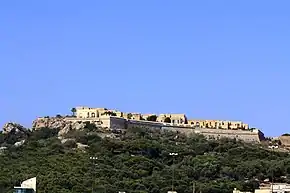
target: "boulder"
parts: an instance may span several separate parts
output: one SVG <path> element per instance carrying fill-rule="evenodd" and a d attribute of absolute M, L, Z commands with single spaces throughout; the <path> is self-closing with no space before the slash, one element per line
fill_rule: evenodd
<path fill-rule="evenodd" d="M 67 142 L 68 141 L 75 141 L 75 139 L 69 138 L 65 139 L 61 139 L 61 143 L 63 144 Z"/>
<path fill-rule="evenodd" d="M 88 148 L 89 146 L 81 143 L 77 143 L 77 148 L 82 149 Z"/>
<path fill-rule="evenodd" d="M 21 141 L 15 143 L 14 146 L 18 147 L 24 144 L 25 142 L 25 140 L 21 140 Z"/>
<path fill-rule="evenodd" d="M 4 147 L 0 147 L 0 155 L 4 154 L 4 153 L 7 149 L 7 147 L 3 146 Z"/>

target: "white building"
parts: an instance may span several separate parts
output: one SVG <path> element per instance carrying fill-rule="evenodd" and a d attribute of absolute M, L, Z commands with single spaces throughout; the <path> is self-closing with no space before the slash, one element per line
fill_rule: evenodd
<path fill-rule="evenodd" d="M 274 183 L 273 185 L 269 184 L 265 185 L 260 185 L 259 189 L 255 189 L 255 192 L 253 193 L 290 193 L 290 184 L 282 183 Z M 233 191 L 233 193 L 251 193 L 249 192 L 244 192 L 240 191 L 235 188 Z"/>
<path fill-rule="evenodd" d="M 20 187 L 14 187 L 15 193 L 36 193 L 36 177 L 29 179 L 22 182 Z"/>
<path fill-rule="evenodd" d="M 260 186 L 260 188 L 255 190 L 255 193 L 273 193 L 271 192 L 276 193 L 290 193 L 290 184 L 282 183 L 274 183 L 272 187 L 272 185 L 268 186 Z"/>

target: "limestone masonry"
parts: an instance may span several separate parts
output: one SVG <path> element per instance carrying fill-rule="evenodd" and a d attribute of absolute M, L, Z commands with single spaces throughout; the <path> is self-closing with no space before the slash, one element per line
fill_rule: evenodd
<path fill-rule="evenodd" d="M 162 114 L 158 115 L 154 114 L 128 113 L 115 110 L 110 110 L 106 108 L 95 108 L 85 107 L 81 107 L 77 107 L 72 109 L 74 115 L 65 117 L 64 121 L 72 124 L 86 122 L 90 122 L 100 127 L 120 130 L 134 127 L 138 127 L 150 129 L 170 130 L 172 131 L 184 133 L 188 135 L 193 134 L 201 134 L 208 138 L 212 138 L 217 139 L 225 137 L 226 138 L 233 138 L 242 140 L 248 142 L 259 142 L 264 139 L 264 134 L 260 130 L 256 129 L 250 129 L 248 124 L 246 124 L 241 121 L 212 120 L 196 120 L 188 119 L 185 114 Z M 45 118 L 38 118 L 39 121 Z"/>

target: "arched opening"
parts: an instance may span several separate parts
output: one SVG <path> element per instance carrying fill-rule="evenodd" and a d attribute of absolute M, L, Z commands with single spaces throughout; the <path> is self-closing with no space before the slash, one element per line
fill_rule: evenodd
<path fill-rule="evenodd" d="M 94 112 L 92 114 L 91 112 L 91 117 L 95 118 L 95 116 L 96 116 Z"/>

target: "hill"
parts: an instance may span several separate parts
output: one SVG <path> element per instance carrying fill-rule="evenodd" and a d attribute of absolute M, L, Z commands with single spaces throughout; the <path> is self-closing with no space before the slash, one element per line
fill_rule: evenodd
<path fill-rule="evenodd" d="M 287 153 L 267 151 L 257 145 L 247 144 L 238 141 L 226 139 L 216 140 L 206 140 L 203 136 L 195 135 L 188 137 L 181 134 L 133 128 L 124 133 L 107 133 L 94 126 L 87 124 L 83 129 L 70 131 L 62 137 L 58 136 L 59 129 L 45 128 L 33 131 L 21 129 L 12 129 L 0 135 L 1 152 L 0 159 L 0 193 L 11 193 L 13 187 L 22 181 L 31 177 L 37 176 L 38 182 L 38 192 L 45 193 L 55 192 L 60 193 L 74 192 L 79 193 L 88 193 L 93 191 L 111 193 L 119 191 L 161 193 L 166 192 L 172 188 L 172 182 L 176 191 L 180 193 L 188 193 L 192 192 L 193 183 L 195 183 L 196 191 L 206 193 L 231 192 L 235 188 L 251 191 L 259 186 L 259 182 L 269 179 L 271 181 L 272 172 L 275 182 L 288 182 L 290 167 L 290 158 Z M 170 153 L 179 153 L 175 156 L 171 156 Z M 99 159 L 89 159 L 95 156 Z"/>

